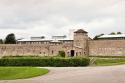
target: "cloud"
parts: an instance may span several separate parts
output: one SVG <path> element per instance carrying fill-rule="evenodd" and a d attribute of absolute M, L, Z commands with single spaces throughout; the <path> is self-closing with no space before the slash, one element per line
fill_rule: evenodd
<path fill-rule="evenodd" d="M 31 36 L 48 35 L 48 36 L 55 35 L 59 35 L 68 34 L 68 32 L 70 29 L 74 29 L 83 28 L 89 32 L 91 37 L 92 36 L 102 33 L 109 33 L 113 31 L 122 31 L 124 34 L 125 30 L 124 26 L 125 18 L 125 1 L 123 0 L 48 0 L 17 0 L 0 0 L 0 33 L 1 37 L 5 37 L 8 33 L 15 33 L 19 39 L 19 37 L 24 37 L 26 38 Z"/>

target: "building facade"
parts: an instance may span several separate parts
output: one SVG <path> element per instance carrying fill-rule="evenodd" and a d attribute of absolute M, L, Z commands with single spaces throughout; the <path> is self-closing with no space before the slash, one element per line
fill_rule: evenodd
<path fill-rule="evenodd" d="M 80 29 L 76 31 L 75 30 L 73 39 L 66 38 L 66 36 L 53 36 L 52 39 L 45 39 L 45 37 L 44 36 L 40 37 L 33 37 L 29 40 L 26 39 L 18 40 L 17 44 L 1 44 L 0 47 L 0 55 L 3 56 L 8 56 L 13 55 L 11 56 L 24 55 L 31 55 L 50 56 L 54 56 L 58 55 L 59 51 L 65 51 L 66 55 L 69 56 L 102 56 L 124 56 L 125 54 L 125 38 L 122 34 L 122 36 L 110 36 L 110 38 L 103 36 L 101 39 L 101 37 L 97 40 L 93 40 L 88 36 L 88 32 L 87 32 L 82 29 Z"/>

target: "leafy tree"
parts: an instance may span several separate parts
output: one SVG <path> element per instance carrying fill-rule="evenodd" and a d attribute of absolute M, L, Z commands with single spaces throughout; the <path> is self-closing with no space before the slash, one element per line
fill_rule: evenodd
<path fill-rule="evenodd" d="M 117 32 L 117 34 L 123 34 L 121 32 Z"/>
<path fill-rule="evenodd" d="M 101 35 L 97 35 L 92 39 L 97 40 L 99 40 L 97 39 L 105 34 L 99 34 Z"/>
<path fill-rule="evenodd" d="M 3 44 L 3 40 L 1 38 L 0 40 L 0 44 Z"/>
<path fill-rule="evenodd" d="M 8 34 L 5 39 L 5 44 L 16 44 L 16 39 L 14 34 L 12 33 L 10 34 Z"/>
<path fill-rule="evenodd" d="M 115 34 L 117 33 L 113 32 L 108 35 L 117 35 Z"/>

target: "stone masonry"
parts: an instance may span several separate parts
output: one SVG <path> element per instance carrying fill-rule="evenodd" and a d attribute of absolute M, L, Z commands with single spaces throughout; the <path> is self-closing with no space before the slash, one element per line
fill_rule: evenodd
<path fill-rule="evenodd" d="M 80 29 L 74 32 L 74 39 L 72 41 L 68 41 L 68 42 L 64 40 L 63 42 L 50 42 L 46 44 L 42 43 L 32 43 L 34 44 L 30 43 L 31 44 L 25 43 L 26 44 L 19 42 L 16 44 L 1 44 L 0 47 L 0 55 L 3 56 L 17 56 L 22 55 L 24 56 L 31 55 L 38 56 L 36 55 L 45 56 L 54 56 L 58 55 L 58 52 L 63 50 L 64 52 L 65 50 L 66 55 L 69 56 L 89 56 L 87 55 L 92 56 L 124 56 L 125 54 L 125 40 L 93 40 L 88 37 L 88 32 L 85 31 L 81 29 Z"/>

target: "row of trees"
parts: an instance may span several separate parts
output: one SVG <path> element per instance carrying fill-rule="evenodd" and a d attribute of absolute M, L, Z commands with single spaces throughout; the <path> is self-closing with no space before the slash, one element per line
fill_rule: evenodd
<path fill-rule="evenodd" d="M 0 44 L 16 44 L 16 39 L 14 34 L 12 33 L 10 34 L 8 34 L 4 40 L 0 39 Z"/>
<path fill-rule="evenodd" d="M 123 34 L 120 32 L 113 32 L 108 35 L 114 35 Z"/>
<path fill-rule="evenodd" d="M 100 34 L 98 35 L 97 35 L 92 39 L 96 40 L 100 37 L 104 35 L 105 34 Z"/>
<path fill-rule="evenodd" d="M 122 32 L 112 32 L 108 35 L 117 35 L 122 34 Z M 96 40 L 100 37 L 106 34 L 98 34 L 100 35 L 97 35 L 92 39 Z"/>

